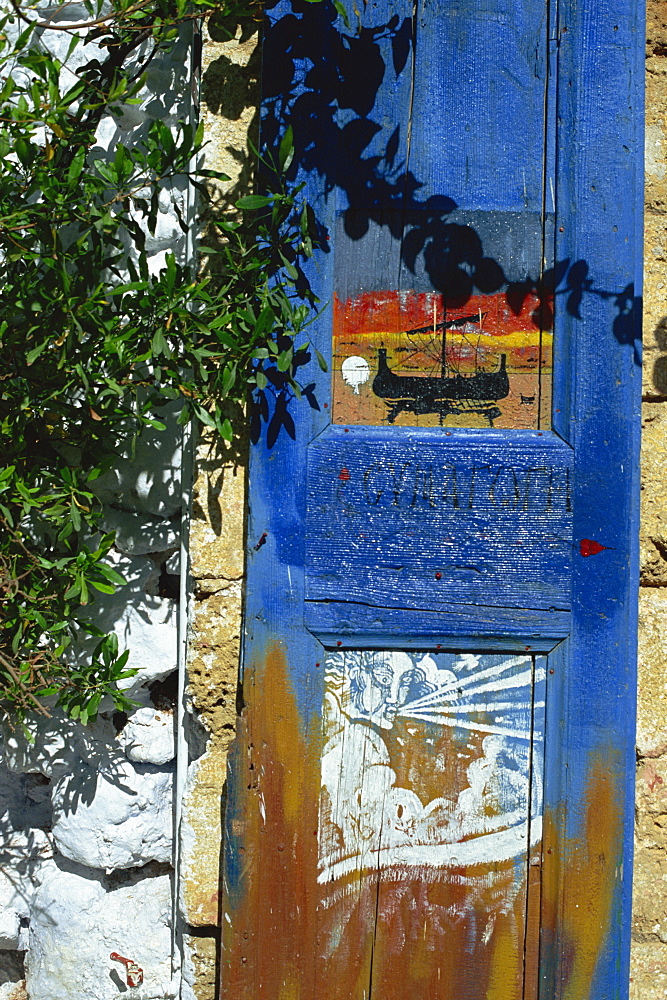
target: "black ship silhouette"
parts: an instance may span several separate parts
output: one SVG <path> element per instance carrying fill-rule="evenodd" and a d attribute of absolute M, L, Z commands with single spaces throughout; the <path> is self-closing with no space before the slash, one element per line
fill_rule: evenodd
<path fill-rule="evenodd" d="M 480 414 L 488 420 L 490 427 L 501 412 L 496 403 L 509 395 L 509 380 L 506 369 L 506 354 L 501 354 L 497 371 L 478 370 L 465 374 L 453 369 L 446 359 L 446 331 L 458 329 L 465 336 L 474 333 L 481 336 L 483 316 L 479 314 L 405 331 L 409 337 L 428 335 L 434 340 L 438 330 L 442 332 L 440 364 L 442 372 L 438 375 L 402 375 L 391 370 L 387 362 L 387 349 L 378 349 L 378 369 L 372 385 L 372 392 L 388 405 L 387 421 L 392 424 L 401 412 L 419 414 L 438 414 L 441 420 L 452 414 Z"/>

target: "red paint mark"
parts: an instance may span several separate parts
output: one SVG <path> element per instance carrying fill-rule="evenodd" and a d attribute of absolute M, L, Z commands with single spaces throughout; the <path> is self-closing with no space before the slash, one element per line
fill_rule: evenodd
<path fill-rule="evenodd" d="M 657 787 L 664 784 L 664 780 L 652 764 L 647 764 L 643 770 L 642 777 L 651 792 L 654 792 Z"/>
<path fill-rule="evenodd" d="M 337 646 L 340 647 L 342 646 L 342 641 L 338 640 L 340 641 L 337 641 Z"/>
<path fill-rule="evenodd" d="M 351 477 L 348 468 L 344 468 L 339 472 L 338 479 L 342 481 L 349 481 Z"/>
<path fill-rule="evenodd" d="M 435 575 L 436 580 L 440 580 L 442 576 L 441 572 L 436 572 Z"/>
<path fill-rule="evenodd" d="M 264 532 L 261 536 L 257 543 L 254 547 L 254 550 L 257 551 L 266 543 L 267 536 L 267 532 Z"/>
<path fill-rule="evenodd" d="M 345 428 L 344 431 L 345 433 L 349 433 L 349 428 Z"/>
<path fill-rule="evenodd" d="M 118 961 L 125 965 L 127 985 L 131 987 L 142 985 L 143 981 L 143 971 L 135 961 L 124 957 L 113 951 L 110 955 L 110 960 Z"/>
<path fill-rule="evenodd" d="M 610 547 L 605 546 L 594 540 L 585 538 L 580 541 L 579 546 L 580 554 L 584 557 L 586 557 L 597 554 L 602 551 Z"/>

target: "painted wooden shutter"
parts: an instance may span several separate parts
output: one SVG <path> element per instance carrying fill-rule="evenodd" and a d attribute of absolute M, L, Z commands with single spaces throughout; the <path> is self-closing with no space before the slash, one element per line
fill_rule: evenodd
<path fill-rule="evenodd" d="M 328 373 L 309 367 L 307 400 L 295 401 L 280 386 L 264 395 L 251 459 L 242 715 L 229 766 L 221 995 L 232 1000 L 493 1000 L 621 997 L 626 991 L 630 910 L 639 376 L 640 144 L 642 29 L 638 1 L 629 0 L 382 0 L 345 7 L 349 27 L 329 2 L 271 9 L 264 53 L 263 140 L 274 151 L 290 123 L 295 133 L 294 177 L 302 181 L 328 244 L 309 265 L 308 276 L 326 307 L 311 332 L 329 363 Z"/>

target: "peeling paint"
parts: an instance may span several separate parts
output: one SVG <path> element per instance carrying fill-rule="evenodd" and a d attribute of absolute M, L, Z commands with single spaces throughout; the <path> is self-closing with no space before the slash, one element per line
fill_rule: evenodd
<path fill-rule="evenodd" d="M 229 854 L 226 889 L 227 917 L 223 922 L 224 965 L 222 996 L 228 1000 L 256 1000 L 261 997 L 322 998 L 329 1000 L 412 1000 L 416 997 L 450 1000 L 454 996 L 492 1000 L 517 1000 L 524 996 L 524 952 L 527 909 L 527 856 L 490 861 L 477 859 L 468 865 L 452 863 L 439 868 L 400 862 L 396 857 L 380 868 L 365 865 L 330 881 L 317 881 L 321 868 L 318 812 L 321 800 L 323 737 L 321 720 L 301 720 L 289 680 L 285 647 L 275 643 L 259 665 L 247 670 L 244 690 L 246 702 L 230 767 L 233 784 L 228 808 Z M 463 737 L 483 760 L 484 733 L 472 738 L 467 731 Z M 422 752 L 436 757 L 444 748 L 435 746 Z M 466 768 L 459 761 L 458 772 L 466 788 Z M 402 764 L 406 770 L 418 763 L 408 755 Z M 361 750 L 351 746 L 348 760 Z"/>

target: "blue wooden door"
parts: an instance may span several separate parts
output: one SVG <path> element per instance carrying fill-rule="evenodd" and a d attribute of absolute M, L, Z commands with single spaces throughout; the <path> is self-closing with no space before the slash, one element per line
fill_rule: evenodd
<path fill-rule="evenodd" d="M 301 180 L 326 240 L 306 272 L 325 307 L 311 334 L 329 369 L 308 374 L 309 390 L 299 402 L 277 381 L 257 404 L 250 481 L 242 714 L 229 765 L 221 994 L 230 1000 L 601 1000 L 625 995 L 630 914 L 639 370 L 638 311 L 642 24 L 637 0 L 414 0 L 341 5 L 295 2 L 270 11 L 264 54 L 263 140 L 274 151 L 289 124 L 294 132 L 293 178 Z"/>

